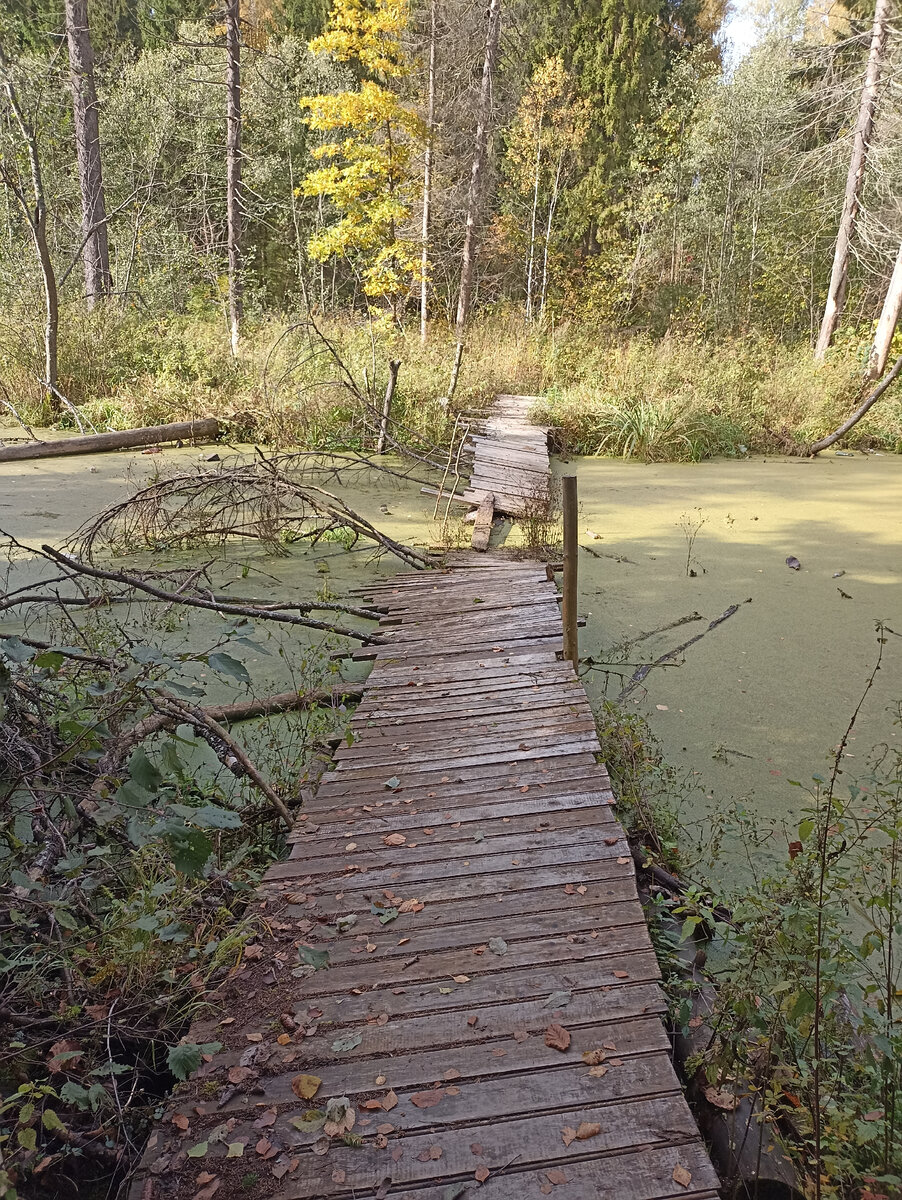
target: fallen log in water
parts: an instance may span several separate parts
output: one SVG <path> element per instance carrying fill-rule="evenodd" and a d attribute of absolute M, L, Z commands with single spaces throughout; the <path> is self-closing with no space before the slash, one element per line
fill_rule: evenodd
<path fill-rule="evenodd" d="M 0 462 L 100 452 L 117 449 L 132 448 L 173 441 L 207 441 L 215 439 L 219 435 L 220 425 L 216 418 L 207 418 L 198 420 L 48 441 L 27 442 L 0 448 Z"/>

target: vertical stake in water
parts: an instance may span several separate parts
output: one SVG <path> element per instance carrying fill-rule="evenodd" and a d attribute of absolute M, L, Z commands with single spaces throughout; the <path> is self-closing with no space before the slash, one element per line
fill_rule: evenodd
<path fill-rule="evenodd" d="M 389 364 L 389 378 L 385 393 L 376 448 L 376 454 L 384 454 L 393 399 L 401 361 L 391 360 Z"/>
<path fill-rule="evenodd" d="M 577 617 L 578 575 L 578 515 L 577 476 L 565 474 L 562 478 L 563 506 L 563 536 L 564 544 L 562 613 L 563 635 L 563 659 L 573 662 L 574 670 L 578 671 L 579 655 Z"/>

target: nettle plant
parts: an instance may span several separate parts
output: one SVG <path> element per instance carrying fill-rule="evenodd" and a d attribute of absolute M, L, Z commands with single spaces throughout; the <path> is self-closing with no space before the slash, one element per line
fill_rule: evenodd
<path fill-rule="evenodd" d="M 148 617 L 139 643 L 135 631 L 94 617 L 80 625 L 77 646 L 55 643 L 48 649 L 21 635 L 0 638 L 0 1003 L 0 1194 L 59 1194 L 60 1181 L 110 1181 L 126 1172 L 157 1099 L 175 1078 L 186 1079 L 215 1047 L 184 1044 L 183 1037 L 207 981 L 233 966 L 250 931 L 243 905 L 267 864 L 280 851 L 283 834 L 285 785 L 278 780 L 277 760 L 303 765 L 308 739 L 324 731 L 325 715 L 285 721 L 260 741 L 272 783 L 261 788 L 246 766 L 261 775 L 225 728 L 209 718 L 201 672 L 249 688 L 252 682 L 237 647 L 268 655 L 249 622 L 222 622 L 211 645 L 201 651 L 178 653 L 147 643 L 153 621 Z"/>
<path fill-rule="evenodd" d="M 854 718 L 835 754 L 831 776 L 815 775 L 798 827 L 783 841 L 785 852 L 761 872 L 762 855 L 749 855 L 755 881 L 733 905 L 733 923 L 716 925 L 728 953 L 720 975 L 714 1040 L 703 1064 L 712 1085 L 744 1079 L 756 1088 L 766 1114 L 788 1131 L 815 1198 L 902 1196 L 902 768 L 902 753 L 883 747 L 874 754 L 868 775 L 851 784 L 843 779 L 843 756 Z M 780 835 L 751 828 L 746 815 L 747 846 L 773 845 Z"/>

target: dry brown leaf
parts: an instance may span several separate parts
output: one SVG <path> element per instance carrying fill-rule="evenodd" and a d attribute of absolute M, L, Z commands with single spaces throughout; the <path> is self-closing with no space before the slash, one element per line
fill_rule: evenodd
<path fill-rule="evenodd" d="M 470 977 L 463 974 L 452 976 L 453 981 L 457 983 L 465 983 L 470 981 Z"/>
<path fill-rule="evenodd" d="M 525 1042 L 530 1036 L 527 1030 L 523 1029 L 517 1029 L 513 1031 L 513 1037 L 516 1042 L 519 1043 Z"/>
<path fill-rule="evenodd" d="M 691 1172 L 684 1166 L 679 1164 L 673 1168 L 672 1177 L 673 1181 L 685 1188 L 688 1188 L 692 1178 Z"/>
<path fill-rule="evenodd" d="M 221 1180 L 217 1178 L 195 1193 L 193 1200 L 211 1200 L 221 1185 Z"/>
<path fill-rule="evenodd" d="M 392 1151 L 391 1157 L 393 1162 L 397 1163 L 403 1157 L 404 1151 L 403 1147 L 398 1147 Z"/>
<path fill-rule="evenodd" d="M 195 1181 L 196 1185 L 201 1186 L 211 1182 L 217 1178 L 216 1175 L 208 1171 L 204 1171 L 199 1173 Z"/>
<path fill-rule="evenodd" d="M 234 1085 L 239 1085 L 248 1079 L 256 1076 L 257 1072 L 248 1067 L 237 1065 L 230 1068 L 228 1072 L 228 1082 Z"/>
<path fill-rule="evenodd" d="M 571 1035 L 567 1030 L 557 1023 L 552 1023 L 545 1029 L 544 1039 L 546 1046 L 556 1049 L 562 1052 L 569 1048 L 571 1041 Z"/>
<path fill-rule="evenodd" d="M 604 1062 L 607 1056 L 605 1050 L 599 1048 L 595 1048 L 582 1052 L 582 1060 L 588 1065 L 595 1066 Z"/>
<path fill-rule="evenodd" d="M 562 1128 L 561 1133 L 563 1143 L 567 1148 L 577 1138 L 577 1132 L 575 1128 L 567 1126 Z"/>
<path fill-rule="evenodd" d="M 382 1099 L 382 1107 L 384 1111 L 390 1111 L 398 1105 L 398 1097 L 392 1088 Z"/>
<path fill-rule="evenodd" d="M 731 1111 L 737 1108 L 740 1102 L 739 1098 L 729 1091 L 725 1089 L 718 1089 L 712 1086 L 704 1087 L 704 1095 L 709 1102 L 716 1107 L 726 1111 Z"/>
<path fill-rule="evenodd" d="M 387 1080 L 385 1076 L 380 1074 L 376 1077 L 375 1082 L 376 1086 L 381 1086 L 385 1084 Z"/>
<path fill-rule="evenodd" d="M 261 959 L 263 952 L 263 944 L 255 943 L 244 946 L 243 957 L 250 960 Z"/>
<path fill-rule="evenodd" d="M 629 973 L 625 971 L 619 970 L 615 970 L 613 973 L 614 977 L 620 979 L 625 979 L 629 978 Z"/>
<path fill-rule="evenodd" d="M 46 1063 L 48 1069 L 53 1073 L 74 1070 L 84 1053 L 80 1043 L 70 1039 L 64 1039 L 54 1043 L 51 1047 Z"/>
<path fill-rule="evenodd" d="M 271 1108 L 265 1111 L 257 1120 L 253 1122 L 254 1128 L 260 1129 L 270 1127 L 275 1123 L 277 1115 L 276 1110 Z"/>
<path fill-rule="evenodd" d="M 617 863 L 620 865 L 626 865 L 631 861 L 630 857 L 626 856 L 622 856 L 617 858 Z"/>
<path fill-rule="evenodd" d="M 601 1078 L 609 1071 L 607 1066 L 600 1065 L 589 1068 L 588 1075 L 594 1078 Z"/>
<path fill-rule="evenodd" d="M 361 1102 L 360 1107 L 366 1110 L 382 1110 L 383 1106 L 381 1101 L 377 1099 L 371 1099 Z"/>
<path fill-rule="evenodd" d="M 486 1181 L 490 1177 L 490 1172 L 488 1168 L 484 1166 L 479 1166 L 474 1173 L 474 1177 L 481 1183 Z"/>
<path fill-rule="evenodd" d="M 592 1122 L 581 1122 L 577 1128 L 576 1133 L 577 1140 L 586 1140 L 598 1135 L 601 1131 L 601 1127 L 600 1123 Z"/>
<path fill-rule="evenodd" d="M 291 1040 L 291 1035 L 287 1033 L 283 1033 L 278 1036 L 276 1040 L 278 1045 L 284 1046 L 290 1044 Z"/>
<path fill-rule="evenodd" d="M 452 1068 L 445 1071 L 443 1077 L 447 1082 L 461 1078 L 461 1072 L 456 1069 Z"/>
<path fill-rule="evenodd" d="M 259 1157 L 265 1156 L 272 1147 L 271 1141 L 265 1137 L 261 1137 L 255 1145 L 255 1151 Z"/>
<path fill-rule="evenodd" d="M 545 1172 L 546 1177 L 549 1182 L 554 1185 L 562 1185 L 568 1182 L 568 1177 L 562 1169 L 556 1168 L 552 1168 Z"/>
<path fill-rule="evenodd" d="M 384 1123 L 377 1126 L 377 1133 L 381 1135 L 386 1135 L 395 1131 L 395 1126 L 389 1123 Z"/>
<path fill-rule="evenodd" d="M 331 1172 L 331 1180 L 337 1184 L 341 1184 L 345 1183 L 347 1177 L 346 1172 L 343 1168 L 337 1167 Z"/>
<path fill-rule="evenodd" d="M 385 836 L 382 840 L 387 846 L 400 846 L 405 844 L 407 840 L 405 835 L 398 833 L 394 833 Z"/>
<path fill-rule="evenodd" d="M 475 1014 L 467 1018 L 467 1024 L 472 1027 L 477 1026 L 478 1018 Z"/>
<path fill-rule="evenodd" d="M 484 1149 L 482 1145 L 478 1143 L 474 1143 L 470 1145 L 471 1153 L 475 1156 L 480 1156 L 484 1153 Z"/>
<path fill-rule="evenodd" d="M 439 1103 L 443 1097 L 444 1093 L 441 1089 L 436 1089 L 417 1092 L 410 1097 L 411 1103 L 420 1108 L 427 1108 L 432 1107 Z"/>
<path fill-rule="evenodd" d="M 460 1094 L 460 1088 L 456 1086 L 452 1085 L 444 1089 L 446 1095 L 451 1096 L 455 1096 Z"/>
<path fill-rule="evenodd" d="M 299 1074 L 292 1079 L 291 1083 L 292 1091 L 301 1099 L 311 1099 L 315 1096 L 321 1085 L 322 1081 L 319 1077 L 307 1074 Z"/>
<path fill-rule="evenodd" d="M 246 1034 L 246 1040 L 251 1043 L 257 1044 L 263 1042 L 263 1035 L 258 1032 Z"/>

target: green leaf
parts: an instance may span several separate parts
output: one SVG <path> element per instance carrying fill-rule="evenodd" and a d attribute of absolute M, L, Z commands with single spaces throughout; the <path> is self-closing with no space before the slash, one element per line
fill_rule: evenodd
<path fill-rule="evenodd" d="M 503 939 L 496 937 L 489 940 L 488 945 L 489 950 L 494 954 L 501 956 L 506 955 L 508 948 L 507 944 Z"/>
<path fill-rule="evenodd" d="M 348 1052 L 361 1044 L 362 1040 L 362 1035 L 358 1034 L 350 1034 L 338 1039 L 331 1044 L 331 1050 L 336 1053 Z"/>
<path fill-rule="evenodd" d="M 34 660 L 34 665 L 39 668 L 56 672 L 65 660 L 65 656 L 58 651 L 48 650 L 37 656 Z"/>
<path fill-rule="evenodd" d="M 89 1094 L 87 1089 L 72 1081 L 67 1081 L 60 1090 L 59 1097 L 67 1103 L 71 1104 L 83 1111 L 89 1107 Z"/>
<path fill-rule="evenodd" d="M 220 806 L 210 804 L 196 808 L 184 805 L 170 805 L 167 811 L 175 813 L 194 825 L 204 828 L 219 829 L 236 829 L 241 827 L 242 821 L 238 813 Z"/>
<path fill-rule="evenodd" d="M 8 637 L 0 637 L 0 652 L 7 660 L 17 663 L 24 663 L 30 661 L 36 652 L 27 646 L 16 635 Z"/>
<path fill-rule="evenodd" d="M 36 1151 L 37 1139 L 35 1128 L 22 1128 L 17 1131 L 17 1140 L 20 1146 L 29 1151 Z"/>
<path fill-rule="evenodd" d="M 319 950 L 313 947 L 302 944 L 298 948 L 298 956 L 301 961 L 317 970 L 328 967 L 329 961 L 329 954 L 328 950 Z"/>
<path fill-rule="evenodd" d="M 45 1109 L 42 1114 L 42 1123 L 45 1129 L 49 1131 L 60 1131 L 65 1132 L 66 1127 L 55 1111 L 51 1109 Z"/>
<path fill-rule="evenodd" d="M 400 781 L 397 776 L 393 776 L 385 781 L 384 786 L 389 789 L 393 790 L 397 789 L 400 785 Z"/>
<path fill-rule="evenodd" d="M 798 828 L 799 837 L 803 842 L 808 839 L 815 827 L 815 822 L 811 819 L 805 819 L 800 824 Z"/>
<path fill-rule="evenodd" d="M 155 765 L 151 762 L 143 748 L 137 747 L 128 759 L 128 769 L 131 779 L 141 788 L 150 793 L 156 792 L 162 782 L 162 777 Z"/>
<path fill-rule="evenodd" d="M 553 991 L 542 1005 L 543 1008 L 557 1009 L 562 1008 L 570 1003 L 572 996 L 570 991 Z"/>
<path fill-rule="evenodd" d="M 204 1141 L 205 1142 L 198 1143 L 187 1150 L 187 1156 L 193 1158 L 200 1158 L 206 1156 L 208 1149 L 208 1142 Z"/>
<path fill-rule="evenodd" d="M 198 829 L 184 828 L 178 831 L 170 830 L 166 836 L 175 869 L 186 875 L 193 877 L 200 876 L 213 851 L 213 845 L 207 836 Z"/>
<path fill-rule="evenodd" d="M 172 680 L 167 680 L 166 685 L 168 689 L 185 698 L 194 698 L 201 697 L 205 694 L 203 689 L 195 686 L 187 686 Z"/>
<path fill-rule="evenodd" d="M 120 786 L 112 797 L 114 803 L 119 805 L 122 809 L 130 810 L 146 808 L 153 800 L 153 793 L 147 790 L 133 779 L 129 779 Z"/>
<path fill-rule="evenodd" d="M 203 1051 L 201 1046 L 193 1043 L 184 1043 L 169 1048 L 167 1059 L 167 1065 L 174 1076 L 181 1081 L 185 1081 L 198 1070 L 202 1062 Z"/>
<path fill-rule="evenodd" d="M 311 1109 L 305 1111 L 301 1117 L 291 1118 L 290 1122 L 295 1128 L 304 1133 L 317 1132 L 323 1128 L 326 1119 L 325 1113 L 317 1109 Z"/>
<path fill-rule="evenodd" d="M 209 655 L 207 661 L 212 669 L 222 674 L 232 677 L 245 684 L 250 685 L 251 679 L 243 663 L 228 654 L 221 652 L 216 652 Z"/>

